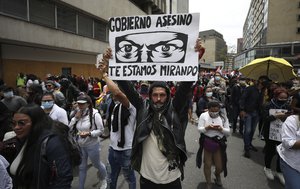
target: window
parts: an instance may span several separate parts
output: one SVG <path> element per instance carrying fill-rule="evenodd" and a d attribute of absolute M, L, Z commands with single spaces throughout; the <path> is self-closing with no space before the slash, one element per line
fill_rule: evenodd
<path fill-rule="evenodd" d="M 34 0 L 30 0 L 30 5 L 29 3 L 30 11 L 30 21 L 52 27 L 55 27 L 55 5 L 49 1 Z"/>
<path fill-rule="evenodd" d="M 88 37 L 93 37 L 93 20 L 89 17 L 82 15 L 78 15 L 78 34 Z"/>
<path fill-rule="evenodd" d="M 11 15 L 21 18 L 28 20 L 27 19 L 27 0 L 0 0 L 0 12 L 2 12 Z"/>
<path fill-rule="evenodd" d="M 57 7 L 57 26 L 60 30 L 61 29 L 75 33 L 76 33 L 76 12 L 73 10 L 66 7 L 58 6 Z"/>
<path fill-rule="evenodd" d="M 71 67 L 63 67 L 62 70 L 62 75 L 66 76 L 70 76 L 72 74 L 72 70 Z"/>
<path fill-rule="evenodd" d="M 297 28 L 297 33 L 300 34 L 300 27 Z"/>
<path fill-rule="evenodd" d="M 297 15 L 298 19 L 297 17 L 297 20 L 300 21 L 300 15 Z"/>
<path fill-rule="evenodd" d="M 97 39 L 103 41 L 107 41 L 107 24 L 100 21 L 95 21 L 94 29 L 95 39 Z"/>

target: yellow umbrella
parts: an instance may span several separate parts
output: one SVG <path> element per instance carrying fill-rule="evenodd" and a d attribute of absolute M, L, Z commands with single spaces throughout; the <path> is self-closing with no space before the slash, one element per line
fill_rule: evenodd
<path fill-rule="evenodd" d="M 263 75 L 267 75 L 271 80 L 281 82 L 287 81 L 292 78 L 294 78 L 297 76 L 294 71 L 292 66 L 289 62 L 282 58 L 268 57 L 265 58 L 259 58 L 252 61 L 248 64 L 239 69 L 239 70 L 245 77 L 253 79 L 258 79 L 260 75 L 261 76 Z"/>

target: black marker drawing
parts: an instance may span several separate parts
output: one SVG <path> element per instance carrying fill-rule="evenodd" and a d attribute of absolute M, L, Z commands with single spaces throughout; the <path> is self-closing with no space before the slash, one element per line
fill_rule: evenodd
<path fill-rule="evenodd" d="M 171 32 L 157 31 L 155 32 L 137 33 L 116 37 L 115 42 L 115 51 L 116 63 L 149 63 L 153 62 L 158 63 L 184 63 L 187 49 L 188 35 L 186 34 L 175 32 Z"/>

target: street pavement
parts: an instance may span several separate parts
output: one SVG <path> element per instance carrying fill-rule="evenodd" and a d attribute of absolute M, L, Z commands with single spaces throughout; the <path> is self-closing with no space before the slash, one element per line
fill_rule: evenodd
<path fill-rule="evenodd" d="M 258 138 L 256 133 L 254 137 L 253 144 L 258 150 L 258 152 L 251 152 L 251 157 L 250 159 L 243 157 L 243 140 L 239 134 L 232 134 L 228 139 L 227 147 L 228 165 L 227 163 L 228 170 L 228 174 L 226 178 L 222 176 L 223 188 L 227 189 L 284 189 L 284 188 L 276 177 L 274 181 L 270 181 L 265 177 L 263 169 L 264 165 L 264 156 L 263 152 L 264 141 Z M 199 133 L 195 124 L 189 123 L 187 128 L 185 137 L 188 155 L 188 159 L 185 168 L 185 178 L 182 184 L 182 189 L 205 189 L 205 178 L 203 172 L 203 164 L 200 170 L 197 168 L 195 163 L 196 155 L 199 145 L 198 146 Z M 87 189 L 99 188 L 99 183 L 97 177 L 97 172 L 94 167 L 90 166 L 87 176 L 85 187 Z M 109 139 L 102 141 L 101 158 L 102 162 L 106 164 L 109 144 Z M 121 174 L 118 181 L 118 189 L 128 189 L 128 185 Z M 75 177 L 72 184 L 72 188 L 78 188 L 78 177 Z M 272 169 L 275 170 L 276 157 L 274 157 L 272 165 Z M 139 189 L 139 177 L 136 172 L 137 182 L 137 189 Z M 214 184 L 213 189 L 217 189 L 222 188 L 215 185 Z M 212 175 L 212 180 L 215 178 Z"/>

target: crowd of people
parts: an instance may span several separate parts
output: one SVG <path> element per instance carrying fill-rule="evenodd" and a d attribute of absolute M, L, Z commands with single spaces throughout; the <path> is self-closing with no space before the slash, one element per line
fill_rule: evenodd
<path fill-rule="evenodd" d="M 264 152 L 265 156 L 265 165 L 263 169 L 267 178 L 271 180 L 276 176 L 286 188 L 298 188 L 297 181 L 300 177 L 300 138 L 299 125 L 300 103 L 299 80 L 295 79 L 282 83 L 273 82 L 265 75 L 254 80 L 246 78 L 237 72 L 235 75 L 225 75 L 217 71 L 207 74 L 199 74 L 199 80 L 195 82 L 150 82 L 146 81 L 132 82 L 119 80 L 114 83 L 107 74 L 108 62 L 112 52 L 108 49 L 99 68 L 101 78 L 68 77 L 64 76 L 57 77 L 48 74 L 43 81 L 32 74 L 26 75 L 22 73 L 18 75 L 15 88 L 1 84 L 0 89 L 0 155 L 0 171 L 5 175 L 0 183 L 7 188 L 71 188 L 74 167 L 68 149 L 64 144 L 62 135 L 53 128 L 58 121 L 71 133 L 80 148 L 81 160 L 79 167 L 79 188 L 84 189 L 88 166 L 88 157 L 97 171 L 101 189 L 116 189 L 119 173 L 123 173 L 130 189 L 135 189 L 137 183 L 134 170 L 140 174 L 140 189 L 166 188 L 181 189 L 181 182 L 184 178 L 184 166 L 187 159 L 186 145 L 184 140 L 185 130 L 189 122 L 196 125 L 199 131 L 199 150 L 197 154 L 197 165 L 200 169 L 203 161 L 203 169 L 208 189 L 212 187 L 212 166 L 215 167 L 213 174 L 216 185 L 222 186 L 221 172 L 227 175 L 227 138 L 231 133 L 241 135 L 244 142 L 244 157 L 249 158 L 257 150 L 252 141 L 257 125 L 259 125 L 259 135 L 265 142 Z M 99 137 L 111 137 L 108 154 L 109 170 L 100 158 L 101 149 Z M 276 171 L 273 175 L 271 165 L 273 156 L 277 156 Z M 201 52 L 201 45 L 197 42 L 195 50 Z"/>

